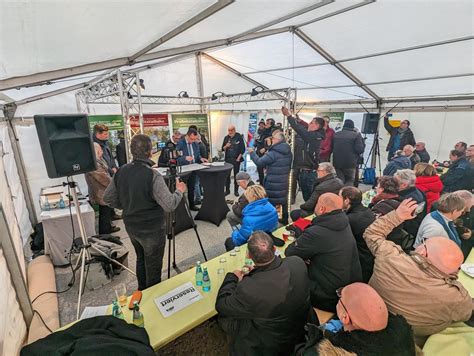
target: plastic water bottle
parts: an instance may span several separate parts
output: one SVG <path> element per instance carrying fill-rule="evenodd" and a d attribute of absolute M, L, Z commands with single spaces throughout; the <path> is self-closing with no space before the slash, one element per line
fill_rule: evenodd
<path fill-rule="evenodd" d="M 203 291 L 205 292 L 209 292 L 211 289 L 211 283 L 209 275 L 206 267 L 204 267 L 202 283 Z"/>
<path fill-rule="evenodd" d="M 65 203 L 62 197 L 61 196 L 59 203 L 59 208 L 62 209 L 66 207 L 65 204 Z"/>
<path fill-rule="evenodd" d="M 45 211 L 49 211 L 51 208 L 51 206 L 47 197 L 45 197 L 44 209 Z"/>
<path fill-rule="evenodd" d="M 200 261 L 197 261 L 196 264 L 196 276 L 195 274 L 196 284 L 197 286 L 201 286 L 203 283 L 203 273 Z"/>
<path fill-rule="evenodd" d="M 140 310 L 139 308 L 138 301 L 134 301 L 133 318 L 133 324 L 134 324 L 139 327 L 144 327 L 144 318 L 143 314 Z"/>

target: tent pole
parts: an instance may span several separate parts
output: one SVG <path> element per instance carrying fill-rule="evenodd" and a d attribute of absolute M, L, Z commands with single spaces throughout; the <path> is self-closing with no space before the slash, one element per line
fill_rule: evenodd
<path fill-rule="evenodd" d="M 124 124 L 124 139 L 126 151 L 126 155 L 127 163 L 131 161 L 130 143 L 131 135 L 130 137 L 129 107 L 128 98 L 124 92 L 123 87 L 123 80 L 121 71 L 117 70 L 116 75 L 117 76 L 118 90 L 120 98 L 121 108 Z"/>
<path fill-rule="evenodd" d="M 38 224 L 38 220 L 34 206 L 32 195 L 28 181 L 25 167 L 24 162 L 19 144 L 19 140 L 13 123 L 13 118 L 16 111 L 16 105 L 9 105 L 10 110 L 4 110 L 4 114 L 7 120 L 7 124 L 8 134 L 12 145 L 13 155 L 22 187 L 24 194 L 29 216 L 30 222 L 34 225 Z"/>
<path fill-rule="evenodd" d="M 135 73 L 135 83 L 137 95 L 137 99 L 139 118 L 140 133 L 144 135 L 144 122 L 142 105 L 141 88 L 140 84 L 139 73 Z"/>

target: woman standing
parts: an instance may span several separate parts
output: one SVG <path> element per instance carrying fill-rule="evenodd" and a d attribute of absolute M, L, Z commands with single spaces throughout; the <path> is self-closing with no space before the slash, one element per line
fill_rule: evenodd
<path fill-rule="evenodd" d="M 117 227 L 112 228 L 112 224 L 111 224 L 114 213 L 114 209 L 106 205 L 103 199 L 104 193 L 112 178 L 109 174 L 107 163 L 103 158 L 103 151 L 101 147 L 98 143 L 94 143 L 94 147 L 96 155 L 97 165 L 97 170 L 85 174 L 85 178 L 89 189 L 89 199 L 91 204 L 97 204 L 99 207 L 99 234 L 108 234 L 119 231 L 121 229 Z"/>

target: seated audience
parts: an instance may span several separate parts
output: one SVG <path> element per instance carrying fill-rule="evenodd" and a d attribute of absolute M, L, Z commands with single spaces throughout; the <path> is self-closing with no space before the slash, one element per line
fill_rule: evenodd
<path fill-rule="evenodd" d="M 338 194 L 340 189 L 344 186 L 343 182 L 336 176 L 336 172 L 333 166 L 330 163 L 324 162 L 319 164 L 317 171 L 317 180 L 313 188 L 313 191 L 309 199 L 304 203 L 300 205 L 300 209 L 293 210 L 290 214 L 292 220 L 295 221 L 301 217 L 306 217 L 313 214 L 314 210 L 319 198 L 322 194 L 330 192 L 331 193 Z"/>
<path fill-rule="evenodd" d="M 397 209 L 378 219 L 366 229 L 364 238 L 375 259 L 374 271 L 369 283 L 379 294 L 387 305 L 390 313 L 403 315 L 414 330 L 415 335 L 422 336 L 438 333 L 454 322 L 467 320 L 471 317 L 473 306 L 471 297 L 467 291 L 457 279 L 457 274 L 463 259 L 462 253 L 458 246 L 451 240 L 440 237 L 433 237 L 427 240 L 410 255 L 404 253 L 400 247 L 391 242 L 386 240 L 387 235 L 397 226 L 412 218 L 418 203 L 408 198 L 401 203 Z"/>
<path fill-rule="evenodd" d="M 430 156 L 426 149 L 426 146 L 424 142 L 417 142 L 415 146 L 415 151 L 418 155 L 420 158 L 421 162 L 425 163 L 429 163 L 430 159 Z"/>
<path fill-rule="evenodd" d="M 440 198 L 443 188 L 443 184 L 440 179 L 435 168 L 431 164 L 425 163 L 419 163 L 415 165 L 414 170 L 416 177 L 415 186 L 425 194 L 427 206 L 427 212 L 430 212 L 432 203 L 436 201 Z"/>
<path fill-rule="evenodd" d="M 271 204 L 266 196 L 265 189 L 259 185 L 254 185 L 247 188 L 244 193 L 244 194 L 249 204 L 242 209 L 242 221 L 240 229 L 233 231 L 230 238 L 226 239 L 225 244 L 227 251 L 232 250 L 235 246 L 239 246 L 245 244 L 253 231 L 261 230 L 267 232 L 272 232 L 278 227 L 278 215 L 275 207 Z"/>
<path fill-rule="evenodd" d="M 378 177 L 376 189 L 376 194 L 373 198 L 369 206 L 376 215 L 377 216 L 384 215 L 391 211 L 396 209 L 401 201 L 398 192 L 399 188 L 399 184 L 398 180 L 393 177 L 387 176 Z"/>
<path fill-rule="evenodd" d="M 343 200 L 343 208 L 346 212 L 353 235 L 356 241 L 362 273 L 362 281 L 366 283 L 368 282 L 372 274 L 373 268 L 373 257 L 366 244 L 363 238 L 363 234 L 368 226 L 375 220 L 375 214 L 368 208 L 362 205 L 362 192 L 358 189 L 354 187 L 345 187 L 341 189 L 340 194 Z"/>
<path fill-rule="evenodd" d="M 403 148 L 403 152 L 404 156 L 408 158 L 410 160 L 411 166 L 410 168 L 413 169 L 416 164 L 421 162 L 421 159 L 416 152 L 413 146 L 411 145 L 405 145 Z"/>
<path fill-rule="evenodd" d="M 99 208 L 98 229 L 99 234 L 109 234 L 120 230 L 120 228 L 111 225 L 114 214 L 114 209 L 108 206 L 103 199 L 105 191 L 112 179 L 109 173 L 109 169 L 106 162 L 103 158 L 103 151 L 100 144 L 94 142 L 94 147 L 96 156 L 97 170 L 86 173 L 85 178 L 88 186 L 89 196 L 89 200 L 92 205 L 97 204 Z"/>
<path fill-rule="evenodd" d="M 227 219 L 232 228 L 241 224 L 242 222 L 242 210 L 248 205 L 248 201 L 243 192 L 238 198 L 231 207 L 231 211 L 227 215 Z M 236 178 L 237 183 L 239 187 L 240 187 L 245 191 L 247 187 L 255 185 L 248 173 L 242 171 L 242 172 L 237 173 Z"/>
<path fill-rule="evenodd" d="M 465 212 L 466 202 L 461 197 L 452 193 L 445 194 L 439 199 L 436 210 L 427 215 L 423 220 L 418 231 L 418 232 L 414 246 L 415 248 L 422 244 L 427 239 L 434 237 L 442 237 L 447 238 L 455 242 L 461 248 L 461 239 L 456 229 L 454 221 L 460 217 Z"/>
<path fill-rule="evenodd" d="M 384 167 L 383 174 L 385 176 L 393 176 L 398 170 L 405 169 L 410 169 L 411 167 L 411 162 L 409 158 L 405 157 L 403 151 L 398 150 L 395 154 L 385 168 Z"/>
<path fill-rule="evenodd" d="M 367 284 L 359 283 L 354 283 L 342 288 L 339 292 L 340 297 L 337 307 L 337 315 L 339 320 L 332 320 L 322 326 L 325 332 L 319 331 L 317 338 L 320 340 L 316 346 L 317 355 L 345 355 L 349 353 L 355 355 L 415 356 L 415 346 L 412 329 L 403 316 L 389 313 L 386 304 L 377 292 Z"/>
<path fill-rule="evenodd" d="M 319 199 L 314 212 L 317 216 L 301 235 L 285 249 L 285 256 L 299 256 L 309 264 L 308 270 L 311 283 L 311 302 L 314 307 L 327 311 L 335 312 L 338 300 L 336 290 L 351 283 L 363 280 L 361 270 L 356 243 L 351 231 L 348 218 L 342 210 L 343 205 L 342 198 L 332 193 L 324 193 Z"/>
<path fill-rule="evenodd" d="M 473 177 L 470 171 L 470 165 L 464 153 L 464 152 L 453 150 L 450 153 L 450 159 L 451 163 L 447 172 L 440 177 L 444 185 L 444 192 L 453 192 L 457 190 L 468 189 L 472 186 L 472 181 Z"/>
<path fill-rule="evenodd" d="M 256 266 L 247 275 L 238 270 L 227 274 L 218 293 L 215 307 L 219 317 L 219 323 L 230 338 L 230 355 L 291 355 L 296 344 L 304 341 L 304 326 L 311 311 L 309 284 L 307 268 L 304 262 L 296 257 L 287 257 L 283 259 L 274 255 L 274 246 L 271 237 L 261 231 L 253 232 L 248 242 L 248 254 Z"/>
<path fill-rule="evenodd" d="M 420 224 L 423 219 L 426 215 L 427 210 L 426 199 L 425 194 L 420 190 L 416 186 L 416 177 L 414 172 L 409 169 L 405 169 L 397 172 L 394 176 L 399 182 L 399 194 L 401 199 L 406 199 L 411 198 L 419 204 L 424 204 L 423 211 L 420 213 L 413 219 L 406 221 L 403 225 L 404 230 L 405 230 L 414 237 L 417 235 Z"/>

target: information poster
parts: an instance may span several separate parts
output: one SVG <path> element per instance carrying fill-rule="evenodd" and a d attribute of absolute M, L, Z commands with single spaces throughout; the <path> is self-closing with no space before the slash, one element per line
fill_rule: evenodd
<path fill-rule="evenodd" d="M 342 127 L 344 119 L 344 112 L 321 112 L 317 114 L 320 117 L 328 116 L 330 120 L 330 127 L 331 127 L 336 131 L 340 130 Z"/>
<path fill-rule="evenodd" d="M 247 137 L 246 144 L 247 147 L 253 147 L 254 143 L 254 140 L 257 129 L 258 114 L 256 113 L 251 113 L 249 117 L 249 121 Z"/>
<path fill-rule="evenodd" d="M 210 145 L 211 143 L 209 137 L 209 122 L 208 115 L 199 113 L 197 114 L 172 114 L 172 130 L 179 130 L 182 135 L 186 134 L 190 125 L 196 125 L 201 136 L 204 136 L 206 142 Z"/>
<path fill-rule="evenodd" d="M 97 124 L 102 124 L 108 126 L 109 130 L 109 131 L 118 130 L 123 130 L 124 126 L 123 117 L 122 115 L 89 115 L 89 124 L 91 131 L 93 127 L 93 126 Z"/>
<path fill-rule="evenodd" d="M 162 148 L 169 139 L 170 135 L 169 130 L 169 125 L 168 114 L 152 114 L 143 114 L 143 118 L 144 134 L 150 137 L 154 149 Z M 140 125 L 138 116 L 131 116 L 130 119 L 130 124 L 131 128 L 135 129 L 139 129 Z"/>

